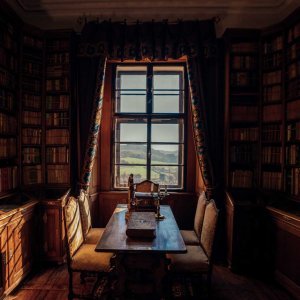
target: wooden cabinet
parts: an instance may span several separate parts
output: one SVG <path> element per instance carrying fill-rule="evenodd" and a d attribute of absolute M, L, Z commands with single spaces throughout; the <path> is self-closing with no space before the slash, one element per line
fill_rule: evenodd
<path fill-rule="evenodd" d="M 227 244 L 227 259 L 229 267 L 234 271 L 242 273 L 251 273 L 258 277 L 269 272 L 269 267 L 270 261 L 268 257 L 268 249 L 269 239 L 267 234 L 267 227 L 264 208 L 259 203 L 257 196 L 249 193 L 248 198 L 242 195 L 227 193 L 226 194 L 226 222 Z"/>
<path fill-rule="evenodd" d="M 274 273 L 276 280 L 287 289 L 298 299 L 300 299 L 300 255 L 299 257 L 300 249 L 300 214 L 292 214 L 273 207 L 267 207 L 267 210 L 270 216 L 272 240 L 272 253 Z"/>
<path fill-rule="evenodd" d="M 46 194 L 44 199 L 41 202 L 40 221 L 42 225 L 41 228 L 41 247 L 40 251 L 42 260 L 51 261 L 59 263 L 64 263 L 66 255 L 65 250 L 65 234 L 63 222 L 63 207 L 67 198 L 69 191 L 63 192 L 60 195 L 55 192 L 56 196 L 52 194 L 50 199 L 50 193 Z"/>
<path fill-rule="evenodd" d="M 18 285 L 18 284 L 30 271 L 33 261 L 33 244 L 35 236 L 34 213 L 37 201 L 32 201 L 19 207 L 9 210 L 11 211 L 5 212 L 1 211 L 0 218 L 0 229 L 1 233 L 0 238 L 1 260 L 1 276 L 0 297 L 3 293 L 7 294 Z"/>

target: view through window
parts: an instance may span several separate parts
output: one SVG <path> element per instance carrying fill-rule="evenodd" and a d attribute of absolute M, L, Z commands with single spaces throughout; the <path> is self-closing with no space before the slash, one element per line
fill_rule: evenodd
<path fill-rule="evenodd" d="M 148 179 L 171 188 L 182 189 L 184 184 L 184 155 L 185 95 L 184 67 L 179 65 L 161 65 L 149 64 L 145 65 L 116 65 L 114 98 L 114 164 L 113 168 L 114 174 L 114 188 L 126 188 L 129 174 L 133 173 L 135 183 Z"/>

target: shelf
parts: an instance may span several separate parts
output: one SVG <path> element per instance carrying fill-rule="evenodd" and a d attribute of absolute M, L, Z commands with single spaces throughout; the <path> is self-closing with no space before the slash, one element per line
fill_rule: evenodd
<path fill-rule="evenodd" d="M 276 145 L 274 146 L 278 145 L 276 146 L 281 146 L 282 142 L 280 141 L 262 141 L 262 143 L 261 141 L 262 145 Z"/>
<path fill-rule="evenodd" d="M 283 104 L 282 101 L 283 100 L 278 100 L 280 101 L 277 100 L 275 101 L 273 101 L 263 102 L 262 105 L 265 106 L 277 104 Z"/>

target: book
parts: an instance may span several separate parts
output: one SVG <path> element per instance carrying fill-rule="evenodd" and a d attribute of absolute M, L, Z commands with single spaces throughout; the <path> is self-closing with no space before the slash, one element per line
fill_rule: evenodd
<path fill-rule="evenodd" d="M 132 212 L 129 218 L 127 225 L 126 235 L 133 238 L 154 238 L 156 235 L 156 226 L 155 213 L 153 212 Z"/>

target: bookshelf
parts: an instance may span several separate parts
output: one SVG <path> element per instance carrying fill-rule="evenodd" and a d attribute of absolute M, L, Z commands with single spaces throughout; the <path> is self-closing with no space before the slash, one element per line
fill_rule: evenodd
<path fill-rule="evenodd" d="M 48 32 L 46 46 L 46 76 L 45 118 L 45 130 L 46 134 L 45 141 L 45 155 L 46 185 L 70 185 L 70 152 L 71 130 L 71 92 L 70 85 L 71 77 L 70 64 L 71 42 L 71 37 L 70 33 L 59 32 Z"/>
<path fill-rule="evenodd" d="M 23 186 L 34 186 L 44 184 L 43 167 L 43 139 L 42 135 L 43 123 L 43 83 L 44 43 L 43 32 L 34 27 L 24 26 L 22 34 L 22 46 L 21 91 L 20 107 L 21 107 L 20 123 L 21 139 L 21 155 L 20 159 L 21 167 L 21 181 Z"/>
<path fill-rule="evenodd" d="M 258 31 L 254 30 L 233 30 L 226 30 L 225 36 L 226 44 L 226 77 L 225 98 L 226 104 L 225 125 L 226 131 L 225 140 L 226 148 L 225 161 L 226 179 L 227 187 L 241 189 L 249 189 L 257 186 L 258 162 L 258 150 L 259 132 L 258 128 L 259 122 L 258 118 L 259 114 L 259 54 Z"/>
<path fill-rule="evenodd" d="M 284 73 L 283 69 L 284 63 L 284 34 L 283 30 L 277 30 L 274 32 L 267 32 L 261 35 L 261 68 L 262 69 L 261 76 L 262 93 L 261 98 L 261 145 L 260 149 L 261 175 L 260 186 L 265 191 L 283 191 L 283 147 L 284 139 L 283 135 L 284 109 Z"/>
<path fill-rule="evenodd" d="M 9 18 L 6 19 L 4 15 L 0 15 L 0 20 L 0 196 L 4 195 L 16 189 L 19 183 L 18 176 L 18 126 L 17 128 L 18 121 L 17 98 L 18 97 L 17 88 L 19 80 L 18 76 L 19 62 L 19 50 L 17 42 L 18 38 L 18 33 L 16 25 L 11 22 Z"/>
<path fill-rule="evenodd" d="M 293 199 L 300 201 L 300 19 L 288 28 L 286 35 L 286 39 L 287 43 L 285 72 L 286 76 L 286 111 L 285 132 L 286 136 L 285 155 L 285 192 Z"/>

